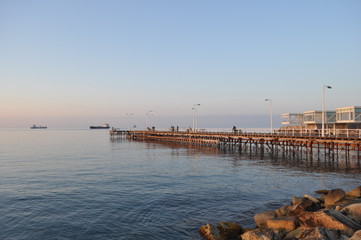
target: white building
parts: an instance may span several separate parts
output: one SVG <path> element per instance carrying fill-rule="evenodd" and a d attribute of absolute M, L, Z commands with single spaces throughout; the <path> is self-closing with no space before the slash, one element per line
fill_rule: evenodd
<path fill-rule="evenodd" d="M 324 121 L 326 129 L 361 129 L 361 106 L 353 106 L 349 107 L 337 108 L 336 111 L 325 111 L 325 119 Z M 296 124 L 300 127 L 307 129 L 322 129 L 322 111 L 307 111 L 302 114 L 298 113 L 287 113 L 281 115 L 283 125 L 292 125 Z M 294 126 L 289 126 L 287 128 L 291 128 Z"/>
<path fill-rule="evenodd" d="M 294 125 L 294 124 L 298 125 L 303 124 L 303 114 L 297 113 L 286 113 L 281 115 L 282 120 L 281 124 L 290 124 Z"/>
<path fill-rule="evenodd" d="M 361 107 L 359 106 L 354 106 L 350 107 L 336 108 L 336 118 L 337 122 L 342 123 L 361 123 Z"/>

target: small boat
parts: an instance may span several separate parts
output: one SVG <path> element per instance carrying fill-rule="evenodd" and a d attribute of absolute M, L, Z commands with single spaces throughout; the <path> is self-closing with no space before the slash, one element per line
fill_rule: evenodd
<path fill-rule="evenodd" d="M 90 126 L 90 129 L 109 129 L 110 128 L 109 124 L 103 124 L 100 126 Z"/>
<path fill-rule="evenodd" d="M 35 124 L 29 128 L 33 129 L 47 129 L 47 126 L 36 126 Z"/>

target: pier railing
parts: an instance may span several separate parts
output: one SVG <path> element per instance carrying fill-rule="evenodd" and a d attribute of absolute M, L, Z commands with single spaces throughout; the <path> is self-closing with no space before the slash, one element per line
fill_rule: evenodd
<path fill-rule="evenodd" d="M 319 129 L 280 129 L 276 130 L 272 133 L 264 129 L 248 129 L 240 130 L 232 131 L 234 130 L 223 131 L 219 129 L 212 130 L 206 129 L 200 129 L 197 131 L 190 131 L 182 130 L 178 132 L 186 132 L 190 134 L 221 134 L 234 135 L 241 134 L 245 135 L 247 134 L 266 135 L 264 134 L 271 135 L 293 136 L 306 137 L 321 137 L 323 132 Z M 324 135 L 328 138 L 361 138 L 361 129 L 325 129 Z M 116 128 L 111 130 L 112 131 L 125 134 L 130 130 L 123 130 Z M 157 130 L 157 132 L 176 132 L 178 131 L 162 130 Z M 145 132 L 153 132 L 151 130 Z M 135 130 L 131 132 L 136 132 Z"/>
<path fill-rule="evenodd" d="M 325 129 L 324 135 L 328 137 L 338 138 L 339 137 L 346 137 L 361 138 L 361 129 Z M 274 132 L 277 134 L 283 135 L 298 136 L 316 136 L 321 137 L 323 132 L 319 129 L 281 129 L 283 130 L 278 130 Z"/>

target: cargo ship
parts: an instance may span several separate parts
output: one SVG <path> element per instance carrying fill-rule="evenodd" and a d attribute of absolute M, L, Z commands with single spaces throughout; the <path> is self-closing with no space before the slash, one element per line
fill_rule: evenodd
<path fill-rule="evenodd" d="M 32 129 L 47 129 L 47 126 L 36 126 L 34 123 L 33 126 L 29 127 Z"/>
<path fill-rule="evenodd" d="M 90 129 L 109 129 L 110 128 L 109 124 L 103 124 L 100 126 L 90 126 Z"/>

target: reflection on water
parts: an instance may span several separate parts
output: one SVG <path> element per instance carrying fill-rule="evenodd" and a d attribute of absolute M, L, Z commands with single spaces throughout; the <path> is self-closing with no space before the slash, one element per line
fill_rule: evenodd
<path fill-rule="evenodd" d="M 28 130 L 0 132 L 0 239 L 121 239 L 142 240 L 177 239 L 202 240 L 197 228 L 208 222 L 231 221 L 237 222 L 246 227 L 252 227 L 254 223 L 252 218 L 255 213 L 276 208 L 289 203 L 292 196 L 312 195 L 314 190 L 340 187 L 350 190 L 360 185 L 360 174 L 342 170 L 342 161 L 323 168 L 324 162 L 313 162 L 295 159 L 271 158 L 269 153 L 241 152 L 214 148 L 154 142 L 129 141 L 125 139 L 109 140 L 108 132 L 84 130 L 32 131 Z"/>
<path fill-rule="evenodd" d="M 180 149 L 187 150 L 187 156 L 195 156 L 201 154 L 212 156 L 231 156 L 234 160 L 236 166 L 238 160 L 246 160 L 244 159 L 256 160 L 258 164 L 265 165 L 281 166 L 293 169 L 310 172 L 329 172 L 352 173 L 361 173 L 361 164 L 356 152 L 351 152 L 349 156 L 345 157 L 345 154 L 332 155 L 328 154 L 318 153 L 311 155 L 301 152 L 273 154 L 269 151 L 261 151 L 257 150 L 249 151 L 245 150 L 239 151 L 235 148 L 221 148 L 202 145 L 196 145 L 184 143 L 165 142 L 146 140 L 141 140 L 144 142 L 147 149 L 157 149 L 161 146 L 172 149 L 172 155 L 176 156 L 180 156 Z M 112 142 L 116 142 L 129 141 L 125 139 L 111 139 Z"/>

